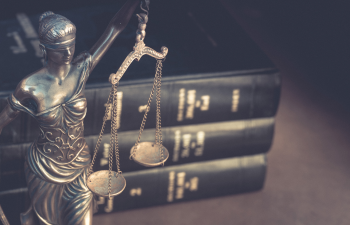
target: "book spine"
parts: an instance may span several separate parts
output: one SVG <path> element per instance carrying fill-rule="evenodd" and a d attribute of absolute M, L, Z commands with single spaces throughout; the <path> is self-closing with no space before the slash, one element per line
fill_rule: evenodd
<path fill-rule="evenodd" d="M 195 125 L 168 127 L 162 129 L 163 137 L 163 145 L 169 152 L 169 157 L 165 164 L 166 167 L 176 165 L 195 162 L 246 155 L 252 155 L 262 153 L 266 153 L 269 149 L 273 140 L 274 126 L 274 118 L 263 118 L 257 119 L 236 121 L 212 123 Z M 127 132 L 120 132 L 118 135 L 118 141 L 120 156 L 120 169 L 124 172 L 144 170 L 146 168 L 129 159 L 131 149 L 135 144 L 139 131 L 131 131 Z M 94 167 L 94 170 L 108 170 L 108 161 L 110 142 L 110 134 L 103 136 L 97 155 Z M 150 142 L 154 142 L 155 138 L 155 129 L 149 129 L 142 132 L 141 141 Z M 97 142 L 98 136 L 91 136 L 86 139 L 92 154 L 95 148 Z M 115 164 L 113 170 L 117 170 Z"/>
<path fill-rule="evenodd" d="M 141 171 L 122 173 L 126 180 L 126 188 L 122 193 L 111 200 L 99 197 L 97 202 L 99 206 L 98 214 L 107 213 L 118 211 L 164 204 L 170 204 L 178 202 L 194 200 L 226 195 L 235 194 L 260 190 L 263 187 L 266 173 L 266 157 L 264 153 L 258 155 L 238 157 L 204 162 L 192 163 L 176 166 L 155 168 Z M 14 206 L 11 215 L 16 213 L 17 215 L 25 210 L 24 205 L 26 188 L 4 192 L 0 192 L 0 203 L 6 212 L 9 205 Z"/>
<path fill-rule="evenodd" d="M 194 125 L 167 127 L 162 130 L 163 136 L 163 145 L 169 150 L 169 158 L 165 163 L 165 167 L 181 164 L 247 155 L 252 155 L 262 153 L 266 153 L 269 149 L 272 143 L 274 128 L 274 118 L 263 118 L 249 120 L 222 122 Z M 13 189 L 26 186 L 23 166 L 27 150 L 30 146 L 30 143 L 12 145 L 0 146 L 0 191 Z M 120 156 L 120 165 L 123 172 L 135 171 L 144 169 L 146 168 L 129 159 L 131 149 L 134 145 L 138 136 L 139 131 L 128 131 L 124 132 L 119 132 L 118 137 Z M 110 135 L 107 134 L 102 137 L 102 141 L 95 161 L 94 170 L 108 170 L 108 156 Z M 155 138 L 155 129 L 146 129 L 141 136 L 141 141 L 148 141 L 153 142 Z M 92 154 L 95 148 L 97 142 L 98 136 L 89 136 L 85 138 Z M 114 170 L 117 169 L 114 162 Z"/>
<path fill-rule="evenodd" d="M 271 117 L 275 115 L 279 101 L 280 81 L 278 72 L 271 74 L 260 74 L 241 76 L 215 76 L 198 79 L 187 79 L 168 81 L 162 81 L 161 103 L 162 125 L 164 127 L 206 123 L 225 121 L 267 117 Z M 121 86 L 118 89 L 118 99 L 117 106 L 119 114 L 117 118 L 117 127 L 121 131 L 139 130 L 153 84 L 153 82 L 143 82 L 145 83 Z M 91 89 L 84 90 L 88 98 L 88 110 L 93 110 L 88 112 L 85 121 L 85 135 L 94 135 L 98 134 L 102 126 L 102 119 L 105 113 L 105 104 L 111 89 L 109 88 Z M 154 128 L 156 123 L 156 102 L 154 99 L 148 113 L 145 128 Z M 110 133 L 110 127 L 106 126 L 106 132 Z"/>
<path fill-rule="evenodd" d="M 162 98 L 161 102 L 162 122 L 162 127 L 177 126 L 216 122 L 232 120 L 238 120 L 274 116 L 278 106 L 280 86 L 280 78 L 278 73 L 262 71 L 261 73 L 240 75 L 233 72 L 224 75 L 218 74 L 198 76 L 196 79 L 185 79 L 183 75 L 180 79 L 166 79 L 162 84 Z M 118 89 L 118 110 L 119 114 L 117 120 L 119 131 L 127 131 L 139 129 L 153 84 L 151 79 L 146 79 L 142 82 L 130 84 L 121 85 Z M 105 111 L 105 105 L 110 91 L 109 87 L 99 88 L 95 87 L 84 90 L 88 102 L 87 113 L 86 117 L 84 121 L 85 127 L 85 136 L 99 134 L 102 125 L 102 121 Z M 15 143 L 23 143 L 35 140 L 40 133 L 35 120 L 25 113 L 21 113 L 17 119 L 3 129 L 0 139 L 0 143 L 4 144 Z M 156 123 L 156 103 L 154 99 L 151 105 L 145 128 L 154 128 Z M 0 98 L 0 111 L 7 103 L 7 95 Z M 110 126 L 108 123 L 105 130 L 106 134 L 110 132 Z"/>

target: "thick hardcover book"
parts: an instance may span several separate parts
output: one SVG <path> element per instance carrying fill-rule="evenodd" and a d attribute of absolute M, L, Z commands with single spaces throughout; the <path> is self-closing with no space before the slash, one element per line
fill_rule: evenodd
<path fill-rule="evenodd" d="M 258 69 L 260 70 L 236 71 L 164 78 L 162 84 L 161 101 L 162 125 L 164 127 L 206 123 L 222 121 L 237 120 L 274 116 L 278 106 L 281 83 L 279 73 L 273 69 Z M 118 113 L 117 122 L 119 131 L 139 130 L 154 79 L 140 79 L 132 81 L 121 82 L 118 92 Z M 105 106 L 110 90 L 110 84 L 88 85 L 85 93 L 88 103 L 88 110 L 84 122 L 85 126 L 84 135 L 98 135 L 102 126 L 102 121 L 105 111 Z M 6 127 L 0 136 L 0 144 L 32 142 L 39 134 L 36 123 L 30 116 L 23 114 Z M 156 103 L 155 98 L 151 105 L 145 128 L 154 128 L 156 123 Z M 7 103 L 7 97 L 11 92 L 0 94 L 0 111 Z M 110 126 L 106 126 L 105 132 L 110 133 Z"/>
<path fill-rule="evenodd" d="M 245 120 L 224 122 L 201 124 L 197 125 L 169 127 L 162 129 L 163 137 L 163 144 L 169 152 L 169 157 L 165 164 L 166 167 L 181 164 L 225 158 L 247 155 L 252 155 L 262 153 L 266 153 L 269 149 L 273 140 L 274 122 L 274 118 L 262 118 L 264 119 Z M 139 131 L 129 131 L 118 134 L 120 155 L 120 165 L 123 172 L 135 171 L 144 169 L 146 168 L 129 159 L 131 149 L 135 144 Z M 94 167 L 94 170 L 104 170 L 108 169 L 108 153 L 110 145 L 110 135 L 103 136 Z M 155 138 L 155 129 L 148 129 L 143 132 L 141 140 L 147 142 L 154 142 Z M 92 153 L 97 143 L 98 136 L 90 136 L 86 138 Z"/>
<path fill-rule="evenodd" d="M 170 155 L 165 164 L 166 167 L 181 164 L 247 155 L 252 155 L 262 153 L 266 153 L 269 149 L 273 139 L 274 123 L 274 118 L 263 118 L 259 119 L 234 121 L 183 126 L 167 127 L 162 130 L 163 136 L 163 144 L 168 150 Z M 25 155 L 30 143 L 12 145 L 0 146 L 0 191 L 18 188 L 26 186 L 23 167 Z M 120 156 L 120 165 L 123 172 L 142 170 L 147 169 L 129 159 L 131 149 L 134 145 L 138 136 L 139 131 L 135 131 L 119 132 L 118 136 Z M 97 156 L 94 167 L 95 171 L 108 169 L 108 156 L 110 135 L 106 133 L 103 137 Z M 142 134 L 141 141 L 148 141 L 153 142 L 155 138 L 155 129 L 147 129 Z M 90 149 L 92 154 L 99 136 L 89 136 L 85 138 Z M 114 165 L 116 160 L 113 160 Z"/>
<path fill-rule="evenodd" d="M 266 173 L 266 157 L 263 153 L 258 155 L 238 157 L 204 162 L 192 163 L 177 166 L 163 167 L 155 168 L 141 171 L 122 173 L 126 180 L 126 189 L 119 195 L 110 200 L 102 198 L 98 198 L 99 209 L 98 214 L 107 213 L 124 210 L 163 204 L 170 204 L 179 202 L 240 193 L 260 190 L 263 187 Z M 11 223 L 16 220 L 18 221 L 15 216 L 19 217 L 19 213 L 25 211 L 28 201 L 25 197 L 26 189 L 17 189 L 12 191 L 0 192 L 0 202 Z"/>
<path fill-rule="evenodd" d="M 181 76 L 170 78 L 165 78 L 162 82 L 161 103 L 162 127 L 204 123 L 266 117 L 271 117 L 275 115 L 279 101 L 280 91 L 280 77 L 278 71 L 271 69 L 263 69 L 262 70 L 227 72 L 186 76 Z M 140 128 L 141 123 L 149 96 L 153 85 L 153 79 L 140 80 L 127 82 L 118 88 L 119 95 L 117 108 L 120 115 L 117 119 L 118 129 L 121 131 L 136 130 Z M 85 134 L 88 135 L 98 134 L 102 125 L 102 119 L 105 113 L 105 109 L 104 105 L 110 92 L 110 87 L 104 88 L 94 88 L 85 90 L 86 95 L 89 97 L 88 107 L 92 105 L 93 112 L 89 112 L 85 120 Z M 154 99 L 147 117 L 145 128 L 154 128 L 156 124 L 156 99 Z M 107 127 L 106 132 L 110 132 Z"/>

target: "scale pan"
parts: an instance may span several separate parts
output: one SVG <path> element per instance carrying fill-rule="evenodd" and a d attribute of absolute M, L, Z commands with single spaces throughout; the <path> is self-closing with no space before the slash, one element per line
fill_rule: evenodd
<path fill-rule="evenodd" d="M 168 159 L 169 155 L 169 153 L 167 149 L 163 146 L 162 145 L 163 156 L 161 160 L 161 152 L 159 151 L 160 145 L 152 142 L 140 142 L 136 147 L 136 149 L 134 149 L 134 153 L 132 154 L 134 146 L 131 150 L 131 156 L 134 161 L 144 166 L 148 167 L 152 167 L 162 165 Z"/>
<path fill-rule="evenodd" d="M 88 188 L 95 194 L 102 197 L 109 197 L 108 189 L 109 179 L 109 171 L 107 170 L 102 170 L 93 173 L 88 177 L 87 184 Z M 113 197 L 119 194 L 125 189 L 126 183 L 125 178 L 120 174 L 112 170 L 111 175 L 111 195 L 109 196 Z"/>

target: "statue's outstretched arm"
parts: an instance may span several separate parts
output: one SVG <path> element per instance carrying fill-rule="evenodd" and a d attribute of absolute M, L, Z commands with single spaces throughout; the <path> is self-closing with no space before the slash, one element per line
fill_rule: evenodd
<path fill-rule="evenodd" d="M 91 72 L 112 44 L 117 36 L 121 33 L 126 26 L 130 19 L 136 7 L 140 4 L 140 0 L 128 0 L 123 6 L 117 13 L 110 22 L 107 28 L 99 39 L 89 51 L 92 56 L 92 63 L 90 71 Z"/>
<path fill-rule="evenodd" d="M 5 108 L 4 108 L 0 114 L 0 135 L 1 133 L 3 128 L 17 117 L 19 113 L 19 111 L 15 111 L 11 108 L 9 104 L 7 104 Z"/>

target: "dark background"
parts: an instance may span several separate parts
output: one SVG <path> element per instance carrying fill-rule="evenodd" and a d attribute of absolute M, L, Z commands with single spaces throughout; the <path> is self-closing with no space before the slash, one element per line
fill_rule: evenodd
<path fill-rule="evenodd" d="M 275 66 L 271 61 L 248 36 L 232 17 L 222 4 L 216 1 L 183 1 L 156 1 L 152 2 L 146 31 L 147 35 L 145 41 L 146 45 L 158 51 L 163 46 L 167 46 L 169 50 L 163 69 L 163 76 L 205 73 L 235 70 L 257 69 Z M 47 10 L 51 10 L 68 18 L 76 25 L 77 29 L 76 55 L 85 50 L 89 50 L 101 35 L 114 15 L 125 1 L 106 1 L 101 3 L 88 4 L 88 2 L 72 8 L 63 8 L 68 5 L 61 2 L 59 5 L 52 2 L 43 4 L 38 4 L 40 9 L 31 7 L 16 12 L 25 12 L 35 30 L 38 26 L 38 19 L 41 13 Z M 35 56 L 34 49 L 16 18 L 16 13 L 12 13 L 9 19 L 0 21 L 0 49 L 2 53 L 0 57 L 0 71 L 4 72 L 0 78 L 0 91 L 13 90 L 21 79 L 26 75 L 36 70 L 42 66 L 39 58 Z M 110 73 L 117 71 L 119 67 L 132 48 L 135 43 L 135 32 L 138 24 L 136 16 L 133 16 L 127 26 L 114 43 L 89 77 L 88 83 L 106 82 Z M 122 81 L 139 78 L 150 78 L 154 76 L 155 59 L 145 55 L 139 62 L 132 63 Z M 13 54 L 9 46 L 17 45 L 13 37 L 8 36 L 8 32 L 17 32 L 27 49 L 25 53 Z M 135 13 L 140 13 L 141 9 L 137 8 Z M 16 8 L 12 10 L 21 10 Z"/>
<path fill-rule="evenodd" d="M 300 1 L 281 1 L 269 0 L 265 1 L 255 0 L 244 1 L 222 0 L 231 13 L 250 35 L 279 68 L 289 68 L 295 70 L 295 76 L 302 76 L 310 84 L 318 87 L 318 89 L 335 100 L 340 101 L 348 110 L 350 97 L 349 93 L 350 83 L 349 68 L 350 70 L 350 47 L 349 43 L 350 35 L 350 28 L 349 24 L 350 20 L 349 5 L 348 1 L 331 1 L 327 0 L 319 1 L 310 0 Z"/>
<path fill-rule="evenodd" d="M 233 17 L 227 19 L 236 20 L 248 33 L 247 39 L 252 38 L 279 69 L 290 66 L 304 72 L 300 74 L 310 83 L 327 95 L 340 102 L 345 108 L 350 109 L 349 99 L 350 78 L 349 74 L 350 60 L 350 28 L 349 24 L 350 20 L 349 5 L 348 1 L 332 0 L 319 1 L 313 0 L 282 1 L 272 0 L 206 0 L 202 1 L 194 0 L 189 1 L 181 0 L 176 1 L 164 0 L 152 0 L 150 7 L 152 16 L 158 18 L 157 26 L 162 28 L 164 33 L 171 33 L 172 27 L 165 28 L 167 23 L 180 25 L 182 21 L 171 21 L 177 19 L 173 16 L 188 10 L 193 9 L 204 14 L 209 24 L 213 24 L 218 29 L 214 32 L 220 37 L 226 36 L 225 34 L 240 28 L 224 26 L 219 22 L 222 16 L 211 12 L 210 8 L 216 3 L 224 5 L 226 9 L 230 11 Z M 0 13 L 0 20 L 14 19 L 17 12 L 24 12 L 29 16 L 39 14 L 47 10 L 58 11 L 75 9 L 85 7 L 124 1 L 101 0 L 62 0 L 58 1 L 38 0 L 25 1 L 21 0 L 9 0 L 1 2 Z M 257 56 L 258 52 L 250 43 L 243 41 L 241 46 L 255 64 L 250 65 L 243 61 L 235 64 L 247 64 L 236 69 L 272 65 L 261 56 Z M 201 63 L 205 66 L 209 61 L 198 62 L 193 57 L 192 64 Z M 230 59 L 229 52 L 225 55 L 221 55 L 223 59 Z M 151 32 L 154 27 L 150 24 L 147 31 Z M 200 45 L 193 48 L 202 49 L 206 46 Z M 241 59 L 231 57 L 231 60 L 236 62 Z M 246 37 L 237 36 L 239 42 Z M 243 52 L 241 48 L 237 50 Z"/>
<path fill-rule="evenodd" d="M 269 155 L 269 163 L 267 177 L 264 189 L 260 192 L 149 208 L 98 216 L 94 218 L 96 224 L 202 224 L 247 224 L 251 225 L 266 224 L 325 224 L 349 224 L 350 192 L 349 162 L 350 158 L 349 122 L 350 98 L 349 90 L 350 86 L 349 70 L 350 64 L 349 48 L 350 32 L 349 20 L 350 15 L 347 1 L 317 1 L 313 0 L 295 1 L 260 0 L 182 1 L 159 0 L 151 2 L 151 9 L 154 17 L 161 18 L 160 25 L 172 19 L 171 14 L 183 9 L 184 5 L 204 11 L 209 22 L 216 25 L 218 37 L 225 36 L 226 32 L 234 32 L 238 29 L 245 29 L 247 36 L 237 33 L 240 38 L 231 40 L 241 45 L 237 52 L 245 52 L 241 59 L 228 54 L 221 57 L 232 59 L 232 63 L 240 64 L 238 60 L 245 65 L 240 68 L 235 66 L 228 68 L 247 69 L 251 67 L 271 65 L 270 61 L 258 54 L 260 48 L 282 73 L 283 79 L 282 93 L 280 106 L 276 119 L 276 129 L 274 143 Z M 0 7 L 1 20 L 14 19 L 17 12 L 24 12 L 28 15 L 35 15 L 47 10 L 57 11 L 109 3 L 111 1 L 25 1 L 13 0 Z M 231 16 L 232 28 L 216 22 L 223 15 L 211 14 L 206 5 L 213 2 L 224 5 Z M 249 65 L 246 59 L 254 61 Z M 235 26 L 236 22 L 244 28 Z M 163 32 L 171 32 L 171 28 Z"/>

